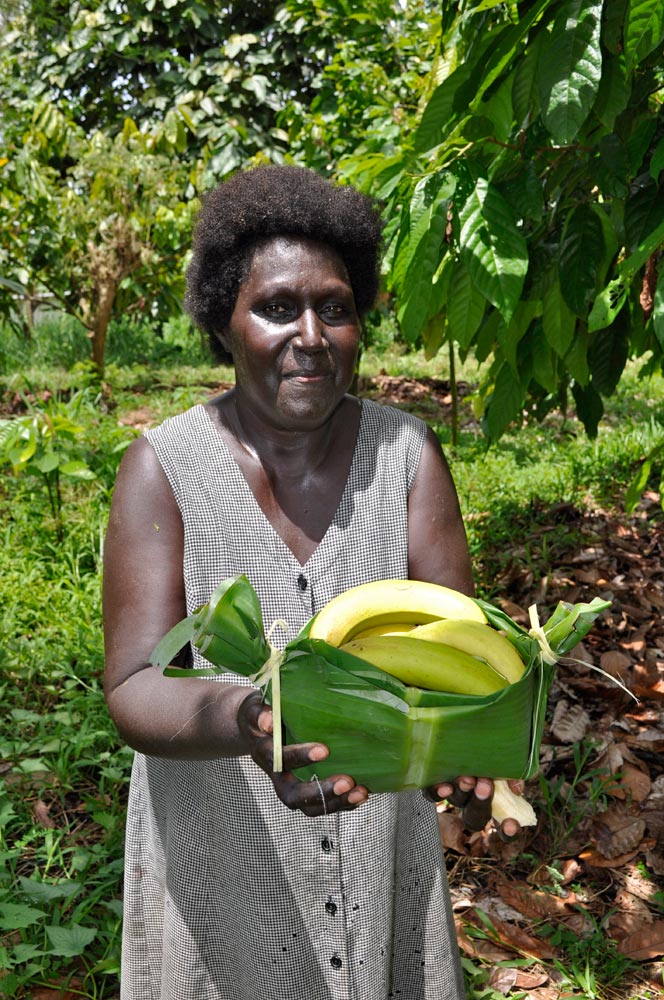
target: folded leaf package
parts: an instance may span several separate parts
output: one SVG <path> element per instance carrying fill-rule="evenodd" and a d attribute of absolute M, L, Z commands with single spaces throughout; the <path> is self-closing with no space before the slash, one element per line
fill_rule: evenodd
<path fill-rule="evenodd" d="M 355 587 L 332 600 L 281 652 L 272 648 L 266 636 L 258 597 L 245 575 L 223 580 L 208 603 L 169 631 L 152 653 L 151 662 L 169 676 L 211 676 L 230 671 L 248 677 L 261 688 L 275 715 L 275 770 L 280 770 L 281 728 L 285 743 L 323 742 L 331 749 L 328 759 L 297 771 L 304 779 L 346 773 L 375 793 L 421 788 L 468 773 L 501 779 L 529 778 L 537 769 L 547 701 L 558 660 L 569 653 L 611 603 L 597 598 L 586 604 L 560 602 L 544 626 L 531 607 L 531 629 L 525 629 L 495 605 L 437 585 L 416 581 L 386 580 Z M 178 651 L 191 641 L 210 664 L 205 670 L 170 667 Z"/>

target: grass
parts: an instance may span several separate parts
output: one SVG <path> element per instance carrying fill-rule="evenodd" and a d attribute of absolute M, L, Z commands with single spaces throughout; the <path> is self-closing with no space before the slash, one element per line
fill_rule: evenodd
<path fill-rule="evenodd" d="M 114 476 L 123 447 L 135 435 L 128 423 L 144 418 L 157 421 L 198 401 L 232 376 L 229 370 L 210 367 L 179 327 L 165 333 L 160 345 L 149 344 L 143 332 L 127 345 L 127 329 L 116 331 L 116 353 L 110 357 L 105 386 L 93 386 L 75 329 L 40 330 L 39 350 L 28 351 L 0 332 L 0 389 L 19 386 L 13 371 L 27 372 L 34 390 L 47 388 L 66 399 L 72 389 L 90 389 L 79 415 L 87 431 L 76 447 L 96 478 L 89 481 L 62 480 L 65 533 L 58 543 L 46 493 L 38 477 L 0 473 L 0 635 L 0 691 L 8 723 L 0 733 L 0 994 L 22 1000 L 41 986 L 69 987 L 77 996 L 106 1000 L 117 997 L 124 809 L 131 755 L 118 739 L 103 704 L 100 594 L 103 534 Z M 626 374 L 595 442 L 589 441 L 575 422 L 552 415 L 542 427 L 526 427 L 509 434 L 489 452 L 475 430 L 468 402 L 464 403 L 463 430 L 457 448 L 448 452 L 466 520 L 481 592 L 490 599 L 504 561 L 516 558 L 527 568 L 553 567 L 572 541 L 568 525 L 532 541 L 532 527 L 545 523 L 555 504 L 620 509 L 627 483 L 642 456 L 664 436 L 664 395 L 661 377 L 642 380 L 633 366 Z M 560 974 L 570 995 L 593 998 L 625 972 L 600 929 L 587 941 L 558 941 L 566 959 Z M 445 362 L 404 354 L 385 331 L 362 356 L 362 373 L 446 377 Z M 541 791 L 541 801 L 561 828 L 576 822 L 572 797 L 547 784 Z M 469 1000 L 501 998 L 488 984 L 488 969 L 464 959 Z M 472 383 L 477 374 L 469 365 L 459 376 Z M 448 442 L 448 427 L 437 426 L 442 442 Z M 589 780 L 580 757 L 578 774 Z"/>

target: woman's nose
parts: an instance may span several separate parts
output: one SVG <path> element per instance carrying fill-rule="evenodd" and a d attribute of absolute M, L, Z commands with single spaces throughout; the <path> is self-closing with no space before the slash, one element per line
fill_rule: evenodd
<path fill-rule="evenodd" d="M 324 324 L 314 309 L 308 309 L 303 311 L 299 318 L 297 332 L 294 338 L 294 346 L 304 350 L 313 351 L 322 350 L 327 344 L 325 337 L 325 333 Z"/>

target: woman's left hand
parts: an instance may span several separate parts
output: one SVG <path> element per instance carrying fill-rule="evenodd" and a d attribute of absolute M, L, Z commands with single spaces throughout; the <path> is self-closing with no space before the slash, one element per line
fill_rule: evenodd
<path fill-rule="evenodd" d="M 357 785 L 351 776 L 343 774 L 334 775 L 324 779 L 307 781 L 301 780 L 292 772 L 300 768 L 324 759 L 330 754 L 328 749 L 323 743 L 310 743 L 295 745 L 284 745 L 282 749 L 283 770 L 277 773 L 273 769 L 273 718 L 271 708 L 263 702 L 259 692 L 253 692 L 241 703 L 238 715 L 238 725 L 245 738 L 250 755 L 271 780 L 278 798 L 290 809 L 297 810 L 308 816 L 318 816 L 356 808 L 368 799 L 368 790 L 363 786 Z"/>
<path fill-rule="evenodd" d="M 453 781 L 443 782 L 429 789 L 429 794 L 436 800 L 446 799 L 451 804 L 461 809 L 464 825 L 471 831 L 483 830 L 491 818 L 491 805 L 494 789 L 493 781 L 488 778 L 469 776 L 461 776 Z M 497 829 L 502 839 L 511 840 L 519 834 L 521 827 L 515 818 L 506 818 Z M 512 791 L 520 795 L 524 793 L 524 782 L 510 779 L 509 784 Z"/>

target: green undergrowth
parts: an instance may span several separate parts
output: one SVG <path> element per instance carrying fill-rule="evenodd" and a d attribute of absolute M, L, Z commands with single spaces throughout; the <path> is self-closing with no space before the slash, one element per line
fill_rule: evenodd
<path fill-rule="evenodd" d="M 86 394 L 77 411 L 85 430 L 71 447 L 92 473 L 90 479 L 61 479 L 63 530 L 59 539 L 44 481 L 33 468 L 15 476 L 6 466 L 0 473 L 0 685 L 5 721 L 0 737 L 0 997 L 28 998 L 41 986 L 67 987 L 81 997 L 109 1000 L 118 996 L 123 822 L 131 755 L 119 740 L 105 710 L 102 692 L 103 666 L 100 597 L 103 536 L 115 472 L 124 449 L 145 422 L 155 422 L 205 397 L 231 378 L 230 370 L 195 364 L 177 365 L 170 360 L 163 365 L 110 363 L 104 385 L 95 385 L 88 368 L 30 368 L 30 383 L 5 373 L 2 387 L 31 394 L 32 406 L 42 406 L 44 389 L 65 403 L 77 392 Z M 662 434 L 662 383 L 641 380 L 630 370 L 595 442 L 587 440 L 573 420 L 552 416 L 545 425 L 514 431 L 488 451 L 468 415 L 457 448 L 449 448 L 449 428 L 438 425 L 457 483 L 482 592 L 492 598 L 499 569 L 510 552 L 527 564 L 553 567 L 572 542 L 573 525 L 563 524 L 529 552 L 532 528 L 551 521 L 551 509 L 560 504 L 620 510 L 626 484 L 640 458 Z M 467 970 L 470 997 L 490 996 L 483 969 Z M 417 377 L 430 362 L 401 356 L 401 373 Z M 376 354 L 373 371 L 396 369 L 398 353 L 390 347 L 384 359 Z M 584 996 L 577 982 L 569 995 Z"/>

